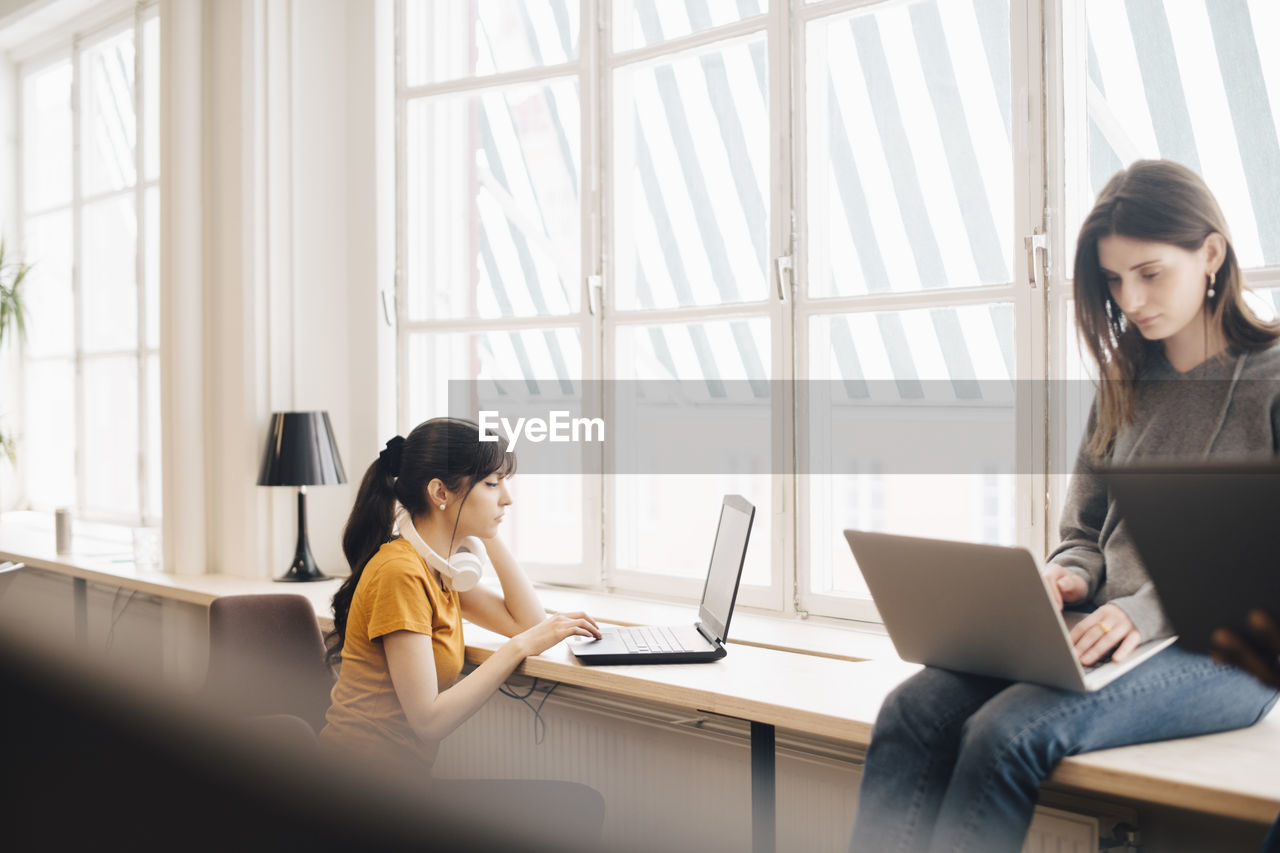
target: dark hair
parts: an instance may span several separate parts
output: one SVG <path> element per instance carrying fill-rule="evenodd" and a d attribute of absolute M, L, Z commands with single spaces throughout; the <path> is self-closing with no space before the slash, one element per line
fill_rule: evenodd
<path fill-rule="evenodd" d="M 1218 232 L 1226 242 L 1226 254 L 1214 280 L 1215 295 L 1207 300 L 1206 336 L 1210 325 L 1220 330 L 1228 344 L 1243 351 L 1266 348 L 1280 336 L 1280 325 L 1262 322 L 1244 302 L 1244 283 L 1224 217 L 1214 196 L 1199 175 L 1181 164 L 1164 160 L 1139 160 L 1110 178 L 1082 225 L 1077 242 L 1074 269 L 1075 318 L 1081 342 L 1091 354 L 1099 370 L 1096 427 L 1087 449 L 1096 459 L 1109 455 L 1120 430 L 1134 420 L 1134 383 L 1158 343 L 1146 341 L 1136 327 L 1129 325 L 1113 299 L 1098 258 L 1098 240 L 1113 235 L 1174 245 L 1189 251 L 1200 250 L 1208 236 Z"/>
<path fill-rule="evenodd" d="M 440 479 L 451 492 L 465 489 L 463 503 L 476 483 L 495 473 L 509 477 L 515 470 L 514 454 L 506 452 L 507 442 L 500 437 L 495 441 L 481 442 L 478 424 L 463 419 L 436 418 L 421 423 L 404 439 L 394 438 L 367 470 L 362 480 L 343 534 L 343 547 L 351 572 L 333 597 L 334 629 L 326 639 L 326 658 L 331 666 L 338 664 L 345 641 L 345 630 L 351 601 L 365 566 L 384 544 L 398 538 L 394 530 L 395 505 L 397 500 L 414 519 L 433 511 L 425 489 L 433 479 Z"/>

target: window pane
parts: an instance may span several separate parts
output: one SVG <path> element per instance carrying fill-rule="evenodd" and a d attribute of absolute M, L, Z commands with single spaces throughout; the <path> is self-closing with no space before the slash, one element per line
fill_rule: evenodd
<path fill-rule="evenodd" d="M 34 211 L 69 203 L 71 198 L 71 162 L 72 124 L 70 103 L 72 72 L 70 61 L 63 61 L 24 77 L 23 83 L 23 147 L 22 190 L 25 210 Z"/>
<path fill-rule="evenodd" d="M 138 364 L 135 356 L 86 359 L 83 364 L 85 403 L 84 469 L 85 473 L 85 509 L 89 511 L 136 515 L 140 512 L 138 488 L 139 484 Z"/>
<path fill-rule="evenodd" d="M 160 342 L 160 329 L 159 312 L 161 284 L 160 279 L 160 221 L 161 211 L 159 191 L 158 187 L 147 188 L 145 195 L 146 215 L 145 257 L 144 261 L 146 312 L 146 337 L 142 344 L 144 348 L 153 349 L 158 347 Z"/>
<path fill-rule="evenodd" d="M 82 219 L 83 231 L 82 258 L 83 339 L 86 352 L 136 349 L 138 329 L 136 271 L 137 239 L 133 197 L 124 196 L 84 205 Z"/>
<path fill-rule="evenodd" d="M 537 86 L 487 91 L 483 94 L 413 101 L 408 106 L 407 222 L 408 308 L 411 319 L 468 316 L 493 317 L 561 315 L 578 311 L 581 294 L 580 124 L 577 81 L 563 80 Z"/>
<path fill-rule="evenodd" d="M 25 373 L 24 426 L 17 450 L 26 471 L 26 489 L 33 509 L 47 511 L 60 507 L 74 507 L 76 502 L 75 446 L 75 383 L 73 363 L 69 361 L 28 361 Z"/>
<path fill-rule="evenodd" d="M 160 54 L 159 19 L 158 14 L 145 21 L 142 28 L 142 50 L 144 85 L 143 92 L 145 153 L 144 176 L 147 181 L 158 179 L 160 167 Z"/>
<path fill-rule="evenodd" d="M 148 506 L 143 508 L 145 521 L 153 521 L 161 518 L 163 513 L 162 446 L 161 424 L 160 369 L 158 356 L 153 354 L 147 358 L 148 433 L 147 446 Z"/>
<path fill-rule="evenodd" d="M 32 266 L 23 286 L 29 309 L 25 353 L 28 358 L 40 358 L 50 356 L 70 356 L 74 350 L 74 317 L 71 274 L 72 257 L 70 212 L 66 210 L 26 219 L 24 260 Z"/>
<path fill-rule="evenodd" d="M 618 571 L 697 579 L 704 578 L 722 496 L 728 492 L 740 493 L 758 507 L 743 583 L 764 586 L 771 582 L 772 472 L 770 374 L 771 335 L 767 317 L 732 320 L 617 327 L 613 376 L 619 380 L 612 398 L 617 409 L 605 420 L 615 425 L 612 444 L 614 502 L 613 525 L 614 566 Z M 699 460 L 706 467 L 683 476 L 652 454 L 680 446 L 684 428 L 724 437 L 717 457 Z M 699 420 L 693 425 L 672 414 L 672 400 L 665 395 L 648 395 L 629 380 L 679 380 L 663 386 L 681 397 L 676 403 Z"/>
<path fill-rule="evenodd" d="M 549 401 L 581 398 L 582 354 L 577 328 L 558 328 L 449 334 L 410 332 L 408 346 L 408 372 L 407 429 L 429 418 L 448 414 L 450 404 L 447 382 L 478 380 L 478 393 L 500 396 L 506 384 L 517 383 L 519 393 L 527 399 L 545 395 Z"/>
<path fill-rule="evenodd" d="M 618 52 L 654 44 L 738 21 L 767 12 L 768 0 L 613 0 L 612 29 L 614 51 Z"/>
<path fill-rule="evenodd" d="M 562 64 L 578 58 L 579 0 L 410 0 L 405 1 L 406 58 L 405 65 L 408 86 L 415 86 L 439 81 Z"/>
<path fill-rule="evenodd" d="M 509 485 L 513 505 L 506 516 L 504 538 L 514 549 L 523 564 L 580 565 L 583 561 L 583 481 L 581 477 L 532 474 L 525 475 L 518 472 Z"/>
<path fill-rule="evenodd" d="M 135 156 L 136 119 L 134 101 L 134 33 L 130 30 L 89 47 L 82 54 L 82 78 L 80 84 L 82 113 L 81 118 L 83 165 L 83 195 L 87 197 L 128 186 L 134 182 L 136 173 Z"/>
<path fill-rule="evenodd" d="M 1006 544 L 1015 542 L 1015 371 L 1013 305 L 993 304 L 904 311 L 815 317 L 811 322 L 809 354 L 812 382 L 808 383 L 808 422 L 802 440 L 807 444 L 810 592 L 868 597 L 841 531 L 848 527 Z"/>
<path fill-rule="evenodd" d="M 500 400 L 514 395 L 527 402 L 545 398 L 548 410 L 569 407 L 581 399 L 582 354 L 578 330 L 561 328 L 448 334 L 410 333 L 408 352 L 409 395 L 405 430 L 428 418 L 463 413 L 452 408 L 447 381 L 478 380 L 467 389 L 485 397 L 485 401 Z M 519 467 L 511 485 L 513 505 L 503 538 L 527 564 L 580 565 L 583 559 L 583 477 L 521 473 Z M 481 404 L 485 408 L 502 408 Z"/>
<path fill-rule="evenodd" d="M 620 310 L 735 303 L 760 300 L 767 296 L 770 187 L 768 94 L 765 74 L 766 42 L 763 34 L 649 64 L 625 67 L 615 72 L 615 201 L 613 211 L 615 301 Z"/>
<path fill-rule="evenodd" d="M 1072 471 L 1077 452 L 1086 430 L 1089 411 L 1095 397 L 1097 377 L 1097 370 L 1088 351 L 1080 346 L 1074 312 L 1074 300 L 1066 300 L 1064 306 L 1067 349 L 1064 365 L 1065 380 L 1063 393 L 1057 396 L 1057 402 L 1062 409 L 1061 434 L 1064 438 L 1062 448 L 1064 455 L 1058 462 L 1058 467 L 1049 470 L 1067 472 Z"/>
<path fill-rule="evenodd" d="M 817 297 L 1010 282 L 1013 253 L 1013 190 L 1010 85 L 1009 0 L 928 1 L 886 4 L 809 23 L 806 34 L 808 290 Z"/>
<path fill-rule="evenodd" d="M 772 482 L 770 476 L 619 476 L 609 478 L 618 510 L 611 531 L 614 543 L 615 570 L 697 581 L 690 589 L 690 596 L 698 595 L 707 573 L 724 494 L 740 494 L 757 507 L 742 575 L 742 585 L 769 586 L 771 579 Z"/>
<path fill-rule="evenodd" d="M 1280 6 L 1269 0 L 1225 3 L 1153 2 L 1120 4 L 1104 0 L 1087 2 L 1088 64 L 1075 73 L 1085 81 L 1087 116 L 1075 119 L 1087 122 L 1087 161 L 1074 210 L 1068 210 L 1067 233 L 1073 239 L 1086 212 L 1108 178 L 1123 166 L 1140 157 L 1178 160 L 1203 176 L 1216 196 L 1228 222 L 1237 255 L 1244 268 L 1280 264 L 1280 60 L 1274 48 L 1274 34 L 1280 31 Z"/>
<path fill-rule="evenodd" d="M 617 327 L 615 333 L 615 360 L 612 375 L 617 380 L 702 380 L 710 386 L 723 381 L 763 381 L 769 379 L 771 353 L 769 322 L 766 317 L 661 325 L 627 325 Z"/>

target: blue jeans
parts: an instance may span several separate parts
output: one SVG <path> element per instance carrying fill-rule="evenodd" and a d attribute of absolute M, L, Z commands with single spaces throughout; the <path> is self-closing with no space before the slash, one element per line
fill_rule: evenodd
<path fill-rule="evenodd" d="M 1244 672 L 1171 646 L 1097 692 L 1074 692 L 927 667 L 891 692 L 879 714 L 868 751 L 850 847 L 851 853 L 1019 851 L 1032 817 L 1040 784 L 1064 756 L 1123 745 L 1230 730 L 1251 725 L 1268 711 L 1279 695 Z"/>

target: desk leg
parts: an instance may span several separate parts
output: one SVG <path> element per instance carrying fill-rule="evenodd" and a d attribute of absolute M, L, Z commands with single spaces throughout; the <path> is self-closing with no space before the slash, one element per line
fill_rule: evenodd
<path fill-rule="evenodd" d="M 87 648 L 88 642 L 87 615 L 87 584 L 84 578 L 73 578 L 74 633 L 76 644 L 82 650 Z"/>
<path fill-rule="evenodd" d="M 751 727 L 752 803 L 752 853 L 773 853 L 776 848 L 776 793 L 775 770 L 775 726 L 752 721 Z"/>

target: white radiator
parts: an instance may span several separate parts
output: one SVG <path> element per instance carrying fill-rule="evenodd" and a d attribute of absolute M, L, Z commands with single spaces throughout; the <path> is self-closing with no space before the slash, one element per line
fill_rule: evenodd
<path fill-rule="evenodd" d="M 1094 853 L 1098 852 L 1099 824 L 1095 818 L 1040 806 L 1037 810 L 1021 853 Z"/>
<path fill-rule="evenodd" d="M 648 850 L 742 851 L 751 849 L 749 728 L 746 722 L 656 704 L 640 703 L 561 685 L 542 705 L 542 743 L 535 743 L 538 727 L 528 706 L 506 696 L 495 696 L 470 720 L 444 742 L 436 766 L 437 777 L 563 779 L 589 784 L 604 796 L 607 806 L 603 848 L 630 849 L 641 839 Z M 777 732 L 777 851 L 847 851 L 861 768 L 861 752 L 853 747 Z M 1039 807 L 1023 853 L 1097 853 L 1100 820 L 1071 811 Z M 544 700 L 545 681 L 527 700 L 535 706 Z M 1114 821 L 1103 820 L 1104 834 Z M 528 690 L 527 680 L 516 692 Z"/>

